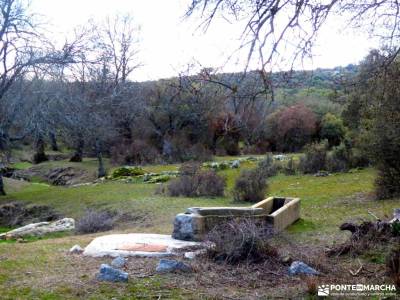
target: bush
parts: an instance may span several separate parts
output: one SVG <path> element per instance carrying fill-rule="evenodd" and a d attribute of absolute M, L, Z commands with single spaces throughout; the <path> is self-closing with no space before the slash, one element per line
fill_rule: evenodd
<path fill-rule="evenodd" d="M 84 216 L 80 218 L 76 224 L 76 232 L 83 234 L 100 232 L 107 231 L 113 229 L 114 225 L 115 219 L 113 214 L 107 211 L 103 211 L 87 210 Z"/>
<path fill-rule="evenodd" d="M 393 281 L 397 288 L 398 290 L 400 287 L 400 247 L 397 247 L 390 252 L 386 259 L 386 267 L 388 275 L 392 278 Z"/>
<path fill-rule="evenodd" d="M 143 169 L 139 167 L 134 167 L 124 166 L 126 167 L 121 167 L 114 170 L 111 175 L 111 178 L 115 179 L 117 178 L 124 177 L 137 176 L 144 175 L 145 173 Z"/>
<path fill-rule="evenodd" d="M 234 189 L 233 191 L 235 201 L 257 202 L 263 200 L 268 187 L 267 183 L 267 179 L 264 175 L 262 171 L 257 168 L 254 169 L 241 171 L 239 176 L 235 183 Z"/>
<path fill-rule="evenodd" d="M 375 181 L 375 191 L 377 199 L 390 199 L 396 197 L 400 197 L 400 184 L 399 186 L 400 178 L 400 174 L 397 169 L 387 166 L 385 167 L 378 167 L 378 172 L 377 177 Z"/>
<path fill-rule="evenodd" d="M 278 171 L 278 166 L 274 161 L 272 156 L 271 155 L 267 155 L 264 159 L 259 162 L 257 167 L 264 177 L 269 177 L 277 175 Z"/>
<path fill-rule="evenodd" d="M 182 176 L 172 181 L 168 186 L 168 194 L 171 196 L 179 196 L 194 197 L 209 196 L 213 197 L 218 196 L 223 196 L 226 183 L 225 178 L 218 176 L 216 172 L 211 170 L 203 171 L 200 169 L 200 165 L 192 163 L 182 165 L 180 171 Z"/>
<path fill-rule="evenodd" d="M 111 150 L 111 159 L 114 163 L 121 164 L 146 164 L 159 162 L 161 160 L 159 153 L 156 148 L 150 145 L 146 142 L 141 140 L 136 140 L 131 143 L 121 143 L 112 147 Z"/>
<path fill-rule="evenodd" d="M 349 170 L 351 166 L 351 150 L 343 143 L 342 143 L 338 146 L 334 147 L 327 157 L 327 170 L 330 172 L 345 172 Z"/>
<path fill-rule="evenodd" d="M 344 138 L 346 133 L 346 129 L 341 118 L 330 113 L 327 113 L 322 119 L 321 123 L 321 127 L 320 134 L 321 139 L 327 139 L 330 147 L 334 146 L 338 146 Z"/>
<path fill-rule="evenodd" d="M 320 143 L 313 143 L 307 146 L 305 153 L 300 159 L 299 170 L 305 174 L 317 173 L 317 172 L 322 170 L 326 170 L 327 150 L 327 142 L 322 142 Z"/>
<path fill-rule="evenodd" d="M 287 161 L 287 163 L 283 168 L 283 172 L 284 174 L 289 176 L 291 175 L 295 175 L 296 173 L 296 166 L 294 161 L 292 157 Z"/>
<path fill-rule="evenodd" d="M 272 257 L 277 257 L 277 251 L 269 245 L 268 241 L 273 235 L 273 230 L 271 226 L 263 222 L 257 223 L 249 219 L 243 219 L 239 220 L 235 220 L 218 225 L 208 233 L 207 240 L 214 244 L 215 246 L 208 249 L 208 256 L 214 260 L 226 262 L 230 264 L 236 264 L 244 261 L 254 263 L 260 262 Z"/>

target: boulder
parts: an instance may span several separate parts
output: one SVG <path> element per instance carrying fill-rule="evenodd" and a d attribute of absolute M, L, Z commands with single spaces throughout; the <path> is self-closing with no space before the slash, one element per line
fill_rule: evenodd
<path fill-rule="evenodd" d="M 69 251 L 70 254 L 80 254 L 85 250 L 82 248 L 78 245 L 74 245 Z"/>
<path fill-rule="evenodd" d="M 234 160 L 231 164 L 231 168 L 235 169 L 240 168 L 240 161 L 238 160 Z"/>
<path fill-rule="evenodd" d="M 106 264 L 102 264 L 100 268 L 100 272 L 96 275 L 97 280 L 103 281 L 118 282 L 127 282 L 128 280 L 128 273 L 121 271 L 122 270 L 115 269 L 110 266 Z"/>
<path fill-rule="evenodd" d="M 192 271 L 192 268 L 188 265 L 182 262 L 181 262 L 174 260 L 165 259 L 161 259 L 156 269 L 157 272 L 160 273 L 165 273 L 181 271 L 182 272 L 188 272 Z"/>
<path fill-rule="evenodd" d="M 393 223 L 396 222 L 400 222 L 400 208 L 396 208 L 395 210 L 394 208 L 393 219 L 389 222 Z"/>
<path fill-rule="evenodd" d="M 53 222 L 43 222 L 30 224 L 10 231 L 2 234 L 0 234 L 0 239 L 17 239 L 22 237 L 31 236 L 42 236 L 49 233 L 61 232 L 66 231 L 70 231 L 75 229 L 75 220 L 71 218 L 66 218 Z"/>
<path fill-rule="evenodd" d="M 111 263 L 111 266 L 115 268 L 121 268 L 125 266 L 126 262 L 125 258 L 121 256 L 116 257 Z"/>
<path fill-rule="evenodd" d="M 290 265 L 289 270 L 289 275 L 293 276 L 298 275 L 319 275 L 320 273 L 313 268 L 309 266 L 303 262 L 299 261 L 295 261 Z"/>

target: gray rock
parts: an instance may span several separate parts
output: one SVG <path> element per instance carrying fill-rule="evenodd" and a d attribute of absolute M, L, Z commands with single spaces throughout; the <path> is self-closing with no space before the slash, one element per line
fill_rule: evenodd
<path fill-rule="evenodd" d="M 199 256 L 203 255 L 207 253 L 207 250 L 205 249 L 201 249 L 199 250 L 187 252 L 184 253 L 184 257 L 187 259 L 192 260 L 198 257 Z"/>
<path fill-rule="evenodd" d="M 0 234 L 0 239 L 15 239 L 27 236 L 42 236 L 49 233 L 68 231 L 71 231 L 75 229 L 75 220 L 71 218 L 66 218 L 53 222 L 43 222 L 30 224 L 10 231 L 2 234 Z"/>
<path fill-rule="evenodd" d="M 303 262 L 299 261 L 294 261 L 289 268 L 289 275 L 293 276 L 298 275 L 304 274 L 307 275 L 319 275 L 320 273 L 313 268 L 309 266 Z"/>
<path fill-rule="evenodd" d="M 102 264 L 100 268 L 100 272 L 96 275 L 97 280 L 103 281 L 118 282 L 127 282 L 128 280 L 128 273 L 121 271 L 122 270 L 115 269 L 110 266 L 106 264 Z"/>
<path fill-rule="evenodd" d="M 121 256 L 116 257 L 111 263 L 111 267 L 112 266 L 116 268 L 121 268 L 125 266 L 126 262 L 125 258 Z"/>
<path fill-rule="evenodd" d="M 75 245 L 69 250 L 70 254 L 79 254 L 83 252 L 85 250 L 78 245 Z"/>
<path fill-rule="evenodd" d="M 188 272 L 192 271 L 192 268 L 188 265 L 182 262 L 181 262 L 174 260 L 165 259 L 161 259 L 156 269 L 157 272 L 160 273 L 166 273 L 180 271 L 184 272 Z"/>
<path fill-rule="evenodd" d="M 395 210 L 394 208 L 393 219 L 389 222 L 393 223 L 396 222 L 400 222 L 400 208 L 396 208 Z"/>
<path fill-rule="evenodd" d="M 174 222 L 174 229 L 172 235 L 174 239 L 190 241 L 195 240 L 195 235 L 193 223 L 193 216 L 190 214 L 178 214 L 175 219 Z"/>
<path fill-rule="evenodd" d="M 236 169 L 236 168 L 240 168 L 240 161 L 238 160 L 234 160 L 231 164 L 231 168 Z"/>

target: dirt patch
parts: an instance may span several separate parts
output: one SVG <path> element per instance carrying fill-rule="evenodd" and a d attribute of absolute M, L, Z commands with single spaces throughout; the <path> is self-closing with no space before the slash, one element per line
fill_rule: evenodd
<path fill-rule="evenodd" d="M 13 202 L 0 205 L 0 226 L 7 227 L 23 226 L 28 224 L 33 223 L 48 221 L 53 221 L 61 218 L 61 215 L 57 213 L 51 208 L 47 206 L 35 205 L 28 206 L 22 203 L 18 202 Z"/>
<path fill-rule="evenodd" d="M 28 181 L 44 181 L 50 184 L 60 186 L 68 186 L 83 183 L 94 180 L 93 176 L 87 172 L 81 169 L 70 167 L 62 167 L 50 169 L 46 169 L 41 166 L 35 166 L 25 170 L 18 170 L 14 171 L 12 177 L 16 179 L 22 179 Z"/>

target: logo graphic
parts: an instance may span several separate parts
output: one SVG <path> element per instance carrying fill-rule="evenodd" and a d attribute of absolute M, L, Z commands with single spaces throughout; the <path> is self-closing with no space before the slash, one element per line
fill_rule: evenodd
<path fill-rule="evenodd" d="M 322 286 L 318 286 L 318 291 L 317 295 L 320 296 L 329 296 L 330 290 L 329 285 L 320 285 Z"/>

